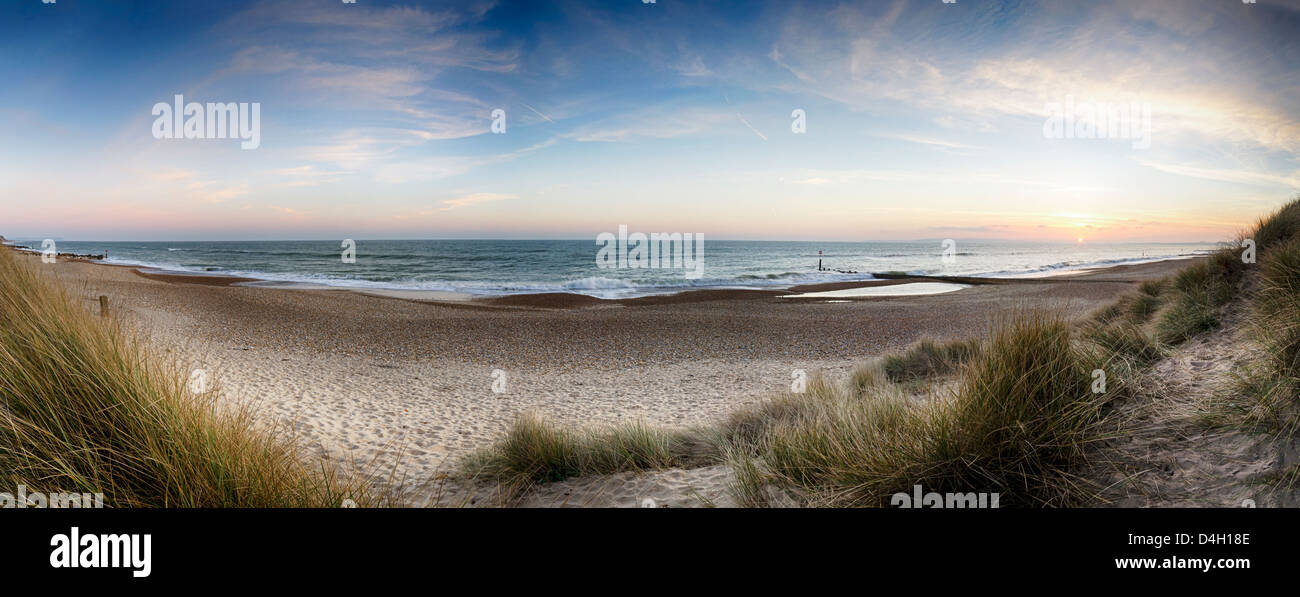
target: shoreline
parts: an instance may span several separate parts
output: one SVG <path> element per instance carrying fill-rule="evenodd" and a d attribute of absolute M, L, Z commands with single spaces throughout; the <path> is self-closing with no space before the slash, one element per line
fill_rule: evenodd
<path fill-rule="evenodd" d="M 478 294 L 454 291 L 347 286 L 271 280 L 217 273 L 189 272 L 135 264 L 110 263 L 93 256 L 61 254 L 59 259 L 127 269 L 142 278 L 171 283 L 210 286 L 237 286 L 299 291 L 343 292 L 415 302 L 444 303 L 506 308 L 567 309 L 659 305 L 721 300 L 749 300 L 779 297 L 795 300 L 868 300 L 902 295 L 919 296 L 949 291 L 852 294 L 847 291 L 902 285 L 926 286 L 936 283 L 962 286 L 1052 283 L 1062 281 L 1117 281 L 1118 274 L 1153 264 L 1190 261 L 1201 257 L 1194 255 L 1183 255 L 1103 266 L 1085 266 L 1078 269 L 1009 276 L 975 275 L 930 275 L 882 272 L 867 273 L 874 279 L 795 284 L 768 288 L 722 287 L 667 289 L 663 292 L 634 297 L 604 298 L 573 292 L 526 292 L 506 294 Z M 6 243 L 2 245 L 21 254 L 39 254 L 31 249 L 23 250 Z"/>
<path fill-rule="evenodd" d="M 917 274 L 901 272 L 861 272 L 872 279 L 793 283 L 786 285 L 756 286 L 743 284 L 696 287 L 658 287 L 640 295 L 610 298 L 570 291 L 552 291 L 485 293 L 435 289 L 391 288 L 270 279 L 224 273 L 188 271 L 137 263 L 111 263 L 101 256 L 60 253 L 59 258 L 134 270 L 136 274 L 150 279 L 178 283 L 217 286 L 249 286 L 301 291 L 342 291 L 419 302 L 460 303 L 499 307 L 550 308 L 568 309 L 607 306 L 629 306 L 727 299 L 764 298 L 776 295 L 814 294 L 884 286 L 935 282 L 966 285 L 1041 283 L 1059 279 L 1086 280 L 1093 273 L 1116 271 L 1158 263 L 1194 260 L 1203 256 L 1193 253 L 1160 258 L 1139 257 L 1124 259 L 1122 263 L 1084 264 L 1072 269 L 1041 270 L 1022 273 L 993 272 L 959 275 Z M 2 245 L 21 253 L 40 254 L 30 247 L 20 249 L 0 235 Z M 850 300 L 868 299 L 872 296 L 846 296 L 838 298 Z"/>

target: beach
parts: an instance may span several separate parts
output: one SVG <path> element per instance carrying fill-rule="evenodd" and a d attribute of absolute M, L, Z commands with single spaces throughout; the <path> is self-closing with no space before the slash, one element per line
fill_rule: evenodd
<path fill-rule="evenodd" d="M 464 571 L 527 527 L 550 541 L 506 566 L 519 579 L 627 565 L 629 549 L 610 549 L 568 518 L 619 517 L 618 535 L 642 539 L 635 552 L 675 556 L 706 544 L 698 510 L 720 509 L 706 533 L 738 545 L 802 546 L 865 527 L 875 541 L 840 556 L 900 569 L 947 537 L 977 538 L 972 550 L 941 562 L 944 580 L 968 583 L 992 570 L 1057 571 L 1112 589 L 1140 580 L 1246 579 L 1286 570 L 1284 544 L 1300 502 L 1300 135 L 1300 0 L 1035 2 L 671 2 L 254 0 L 217 2 L 23 0 L 0 9 L 10 60 L 0 101 L 8 131 L 0 187 L 0 498 L 13 577 L 44 587 L 120 582 L 182 588 L 214 574 L 336 587 L 345 579 L 430 582 L 430 565 Z M 783 558 L 782 570 L 823 575 L 836 559 L 824 550 Z M 295 573 L 319 567 L 326 548 L 340 555 L 324 576 Z"/>
<path fill-rule="evenodd" d="M 840 378 L 861 362 L 904 348 L 920 338 L 951 339 L 982 336 L 997 319 L 1018 309 L 1050 308 L 1081 317 L 1145 280 L 1158 279 L 1188 264 L 1184 259 L 1098 269 L 1062 277 L 982 280 L 942 294 L 817 298 L 822 293 L 862 287 L 902 286 L 936 281 L 907 279 L 805 286 L 782 290 L 706 290 L 617 301 L 556 293 L 473 299 L 459 296 L 391 295 L 369 291 L 264 287 L 234 278 L 143 273 L 136 268 L 69 260 L 43 266 L 35 255 L 24 255 L 94 309 L 100 295 L 107 296 L 111 313 L 126 320 L 187 370 L 204 370 L 219 387 L 223 399 L 250 404 L 261 422 L 288 430 L 322 456 L 394 480 L 413 504 L 425 503 L 460 457 L 499 438 L 519 413 L 533 411 L 560 425 L 576 426 L 640 420 L 673 428 L 712 423 L 737 407 L 788 389 L 796 370 Z M 619 481 L 633 487 L 650 481 L 640 477 Z M 717 477 L 722 472 L 705 470 L 696 474 Z"/>

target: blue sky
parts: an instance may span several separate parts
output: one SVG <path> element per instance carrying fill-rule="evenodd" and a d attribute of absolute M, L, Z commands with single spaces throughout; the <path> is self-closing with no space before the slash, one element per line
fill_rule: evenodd
<path fill-rule="evenodd" d="M 0 8 L 0 124 L 6 131 L 0 150 L 0 235 L 84 239 L 411 238 L 588 238 L 626 223 L 631 230 L 703 232 L 714 238 L 856 240 L 959 237 L 1070 241 L 1221 240 L 1300 190 L 1300 2 L 1011 2 L 916 0 L 869 2 L 390 2 L 386 1 L 110 2 L 11 0 Z M 152 107 L 179 94 L 198 102 L 260 102 L 261 147 L 244 151 L 235 139 L 154 139 Z M 1131 139 L 1046 138 L 1049 103 L 1082 102 L 1150 105 L 1150 148 L 1135 148 Z M 506 134 L 490 132 L 494 109 L 506 111 Z M 806 133 L 792 131 L 793 110 L 806 114 Z"/>

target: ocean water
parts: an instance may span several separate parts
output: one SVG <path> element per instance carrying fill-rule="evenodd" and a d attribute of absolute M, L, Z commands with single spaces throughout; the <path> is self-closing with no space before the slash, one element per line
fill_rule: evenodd
<path fill-rule="evenodd" d="M 138 265 L 161 270 L 234 275 L 270 281 L 350 287 L 445 291 L 492 295 L 550 292 L 570 292 L 605 298 L 622 298 L 675 292 L 696 288 L 778 288 L 810 283 L 868 280 L 873 272 L 905 272 L 913 274 L 984 276 L 1040 276 L 1096 267 L 1191 256 L 1215 249 L 1213 244 L 1124 243 L 1120 244 L 1056 244 L 997 241 L 959 241 L 946 261 L 941 241 L 865 242 L 706 241 L 700 254 L 703 264 L 698 278 L 687 277 L 685 269 L 638 269 L 600 268 L 597 263 L 598 244 L 592 240 L 359 240 L 355 247 L 355 263 L 344 263 L 342 241 L 109 242 L 57 241 L 58 252 L 108 254 L 108 263 Z M 11 241 L 40 249 L 41 239 Z M 817 271 L 819 253 L 825 267 L 852 273 Z"/>

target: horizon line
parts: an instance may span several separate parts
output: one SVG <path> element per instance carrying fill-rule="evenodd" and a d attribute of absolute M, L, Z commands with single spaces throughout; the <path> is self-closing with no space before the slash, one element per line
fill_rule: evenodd
<path fill-rule="evenodd" d="M 111 240 L 97 239 L 81 239 L 51 236 L 26 236 L 11 238 L 0 235 L 5 242 L 28 241 L 50 239 L 56 242 L 112 243 L 129 242 L 162 243 L 244 242 L 320 242 L 348 240 L 374 242 L 463 241 L 510 241 L 531 242 L 590 241 L 591 238 L 558 237 L 548 238 L 439 237 L 411 238 L 350 237 L 304 238 L 198 239 L 160 239 L 156 240 L 136 239 Z M 1120 244 L 1215 244 L 1231 241 L 1227 240 L 1212 241 L 1208 240 L 1109 240 L 1085 241 L 1080 243 L 1063 240 L 1058 241 L 1015 239 L 994 237 L 970 237 L 950 236 L 946 237 L 927 237 L 908 239 L 893 239 L 832 240 L 822 239 L 761 239 L 728 237 L 711 239 L 715 242 L 853 243 L 903 243 L 941 241 L 946 239 L 1034 244 L 1090 244 L 1097 245 Z"/>

